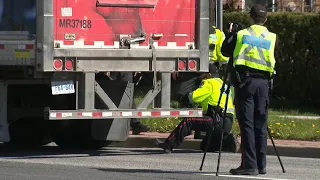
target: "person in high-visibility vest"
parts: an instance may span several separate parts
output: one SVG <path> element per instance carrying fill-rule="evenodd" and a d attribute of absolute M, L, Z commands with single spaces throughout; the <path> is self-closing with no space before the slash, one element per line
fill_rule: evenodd
<path fill-rule="evenodd" d="M 170 153 L 181 144 L 185 136 L 190 135 L 192 130 L 197 130 L 207 132 L 211 132 L 214 126 L 214 130 L 212 133 L 212 137 L 215 141 L 214 142 L 210 141 L 211 145 L 212 146 L 208 148 L 218 150 L 220 146 L 220 140 L 222 130 L 225 134 L 225 147 L 228 151 L 237 152 L 239 148 L 239 144 L 236 136 L 230 133 L 232 127 L 234 115 L 234 108 L 232 100 L 229 98 L 228 102 L 226 102 L 227 95 L 223 93 L 219 107 L 218 102 L 223 82 L 219 77 L 216 66 L 212 63 L 210 63 L 209 68 L 209 73 L 204 73 L 204 78 L 200 87 L 182 97 L 181 101 L 185 106 L 190 107 L 191 104 L 200 104 L 204 112 L 204 117 L 198 117 L 184 118 L 180 123 L 172 132 L 164 142 L 158 139 L 155 140 L 155 143 L 167 153 Z M 217 107 L 219 114 L 214 118 L 214 112 Z M 226 118 L 223 122 L 223 112 L 226 111 Z M 227 103 L 227 109 L 224 109 L 226 103 Z"/>
<path fill-rule="evenodd" d="M 242 149 L 242 157 L 241 164 L 238 168 L 229 170 L 232 175 L 251 175 L 266 174 L 266 162 L 267 132 L 267 125 L 269 98 L 269 82 L 271 79 L 274 72 L 275 62 L 274 52 L 277 41 L 277 35 L 271 32 L 264 26 L 263 26 L 267 19 L 267 11 L 265 7 L 257 4 L 252 7 L 250 11 L 250 16 L 254 25 L 236 32 L 231 23 L 230 30 L 231 33 L 227 35 L 227 37 L 222 46 L 222 53 L 227 56 L 232 57 L 234 73 L 236 78 L 234 82 L 236 113 L 240 129 Z"/>
<path fill-rule="evenodd" d="M 225 36 L 224 32 L 214 26 L 211 27 L 213 28 L 209 31 L 213 33 L 210 33 L 209 36 L 209 60 L 214 62 L 217 66 L 224 64 L 227 64 L 229 57 L 226 57 L 222 55 L 221 51 L 221 47 L 223 42 L 225 38 Z"/>

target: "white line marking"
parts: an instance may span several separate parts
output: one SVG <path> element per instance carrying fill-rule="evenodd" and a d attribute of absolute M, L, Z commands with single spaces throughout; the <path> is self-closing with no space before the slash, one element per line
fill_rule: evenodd
<path fill-rule="evenodd" d="M 132 116 L 132 112 L 122 112 L 122 116 L 126 117 L 127 116 Z"/>
<path fill-rule="evenodd" d="M 175 34 L 175 36 L 179 36 L 186 37 L 189 35 L 187 34 Z"/>
<path fill-rule="evenodd" d="M 252 176 L 236 175 L 217 175 L 223 177 L 237 178 L 252 179 L 256 179 L 260 180 L 258 179 L 265 180 L 292 180 L 290 179 L 284 179 L 272 178 L 264 177 Z M 203 174 L 201 175 L 212 176 L 216 176 L 215 172 L 214 174 Z"/>
<path fill-rule="evenodd" d="M 161 116 L 169 116 L 170 115 L 170 111 L 161 111 Z"/>
<path fill-rule="evenodd" d="M 92 112 L 84 112 L 83 111 L 82 116 L 92 117 Z"/>
<path fill-rule="evenodd" d="M 55 113 L 50 113 L 50 117 L 55 118 L 57 117 L 57 114 Z"/>
<path fill-rule="evenodd" d="M 180 111 L 180 115 L 189 115 L 189 111 Z"/>
<path fill-rule="evenodd" d="M 109 117 L 113 115 L 112 112 L 103 112 L 102 115 L 104 117 Z"/>
<path fill-rule="evenodd" d="M 151 116 L 151 112 L 142 112 L 141 115 L 144 116 Z"/>
<path fill-rule="evenodd" d="M 62 113 L 62 117 L 72 117 L 72 113 Z"/>

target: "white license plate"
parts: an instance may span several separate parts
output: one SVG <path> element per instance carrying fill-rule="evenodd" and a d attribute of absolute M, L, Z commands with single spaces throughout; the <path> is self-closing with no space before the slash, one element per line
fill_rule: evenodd
<path fill-rule="evenodd" d="M 74 82 L 71 80 L 67 81 L 52 81 L 51 84 L 52 93 L 53 95 L 64 94 L 71 94 L 75 93 Z"/>

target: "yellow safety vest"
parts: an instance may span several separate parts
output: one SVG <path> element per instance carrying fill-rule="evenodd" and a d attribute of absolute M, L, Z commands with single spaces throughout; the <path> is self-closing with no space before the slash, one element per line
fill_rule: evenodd
<path fill-rule="evenodd" d="M 189 98 L 190 102 L 200 104 L 203 110 L 203 111 L 207 111 L 208 107 L 209 104 L 213 106 L 217 106 L 218 104 L 219 97 L 221 92 L 221 88 L 223 84 L 223 81 L 219 78 L 209 78 L 211 79 L 206 79 L 202 81 L 202 85 L 200 87 L 189 94 Z M 229 94 L 227 110 L 227 113 L 235 114 L 234 109 L 231 91 Z M 219 106 L 223 109 L 225 108 L 226 98 L 227 97 L 225 91 L 221 98 L 220 104 Z M 224 89 L 226 90 L 227 85 Z"/>
<path fill-rule="evenodd" d="M 213 61 L 217 61 L 221 63 L 222 64 L 224 64 L 228 62 L 229 58 L 222 55 L 221 50 L 222 44 L 225 38 L 225 36 L 224 32 L 220 30 L 214 26 L 211 27 L 215 29 L 215 34 L 209 34 L 209 60 Z M 214 45 L 214 49 L 212 49 L 210 48 L 210 44 L 212 44 Z"/>
<path fill-rule="evenodd" d="M 272 74 L 274 70 L 275 62 L 274 51 L 276 40 L 276 34 L 269 32 L 267 28 L 263 26 L 257 25 L 253 25 L 246 29 L 240 30 L 237 34 L 237 40 L 233 56 L 234 59 L 233 66 L 242 65 L 255 69 L 269 72 Z"/>

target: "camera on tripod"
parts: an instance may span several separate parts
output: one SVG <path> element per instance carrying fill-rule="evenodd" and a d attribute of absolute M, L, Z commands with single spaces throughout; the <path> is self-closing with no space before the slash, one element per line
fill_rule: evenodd
<path fill-rule="evenodd" d="M 245 26 L 243 24 L 235 22 L 229 22 L 228 25 L 228 29 L 229 31 L 232 23 L 232 28 L 230 32 L 235 33 L 245 28 Z"/>

